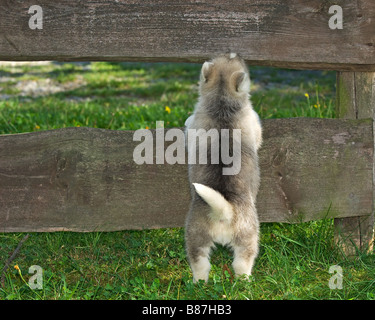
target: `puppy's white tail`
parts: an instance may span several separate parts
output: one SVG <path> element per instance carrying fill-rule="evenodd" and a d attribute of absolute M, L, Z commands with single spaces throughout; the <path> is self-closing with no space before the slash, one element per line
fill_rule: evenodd
<path fill-rule="evenodd" d="M 224 198 L 222 194 L 215 190 L 207 186 L 197 183 L 193 183 L 196 191 L 211 208 L 212 210 L 211 218 L 215 220 L 231 220 L 233 215 L 233 209 L 231 204 Z"/>

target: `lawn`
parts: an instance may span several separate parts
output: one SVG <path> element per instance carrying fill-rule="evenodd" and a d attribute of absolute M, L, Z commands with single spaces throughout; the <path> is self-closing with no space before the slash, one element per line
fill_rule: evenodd
<path fill-rule="evenodd" d="M 233 278 L 231 268 L 231 253 L 225 248 L 218 246 L 212 257 L 212 269 L 208 284 L 193 284 L 184 249 L 184 228 L 135 231 L 79 233 L 62 232 L 50 233 L 31 233 L 4 274 L 0 286 L 0 299 L 375 299 L 375 256 L 359 253 L 356 259 L 347 259 L 334 243 L 332 219 L 292 225 L 275 223 L 261 225 L 260 253 L 255 265 L 251 282 Z M 163 120 L 166 127 L 181 126 L 192 111 L 198 95 L 197 88 L 200 66 L 193 64 L 105 63 L 64 63 L 8 64 L 0 65 L 0 134 L 18 133 L 69 127 L 85 126 L 117 130 L 133 130 L 141 128 L 154 128 L 157 120 Z M 312 117 L 331 118 L 335 116 L 335 72 L 303 71 L 269 68 L 251 67 L 253 106 L 263 119 L 282 117 Z M 0 271 L 25 235 L 21 233 L 0 233 Z M 39 265 L 43 270 L 43 289 L 30 289 L 29 279 L 33 276 L 27 272 L 31 265 Z M 329 282 L 333 274 L 329 273 L 331 266 L 339 266 L 343 269 L 342 289 L 330 289 Z"/>

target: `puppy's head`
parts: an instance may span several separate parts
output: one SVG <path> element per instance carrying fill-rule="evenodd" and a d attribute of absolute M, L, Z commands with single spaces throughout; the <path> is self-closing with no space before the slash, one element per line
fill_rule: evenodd
<path fill-rule="evenodd" d="M 225 55 L 219 56 L 210 61 L 204 63 L 201 70 L 200 81 L 200 89 L 201 95 L 209 94 L 212 93 L 230 95 L 234 97 L 247 96 L 250 90 L 250 81 L 248 69 L 243 59 L 233 52 Z"/>

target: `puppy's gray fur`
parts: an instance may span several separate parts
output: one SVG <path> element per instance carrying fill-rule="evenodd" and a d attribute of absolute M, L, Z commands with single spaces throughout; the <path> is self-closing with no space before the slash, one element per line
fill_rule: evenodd
<path fill-rule="evenodd" d="M 258 250 L 259 224 L 255 205 L 260 179 L 257 151 L 262 141 L 261 124 L 258 116 L 253 109 L 249 99 L 250 81 L 248 70 L 244 62 L 238 55 L 231 53 L 216 58 L 203 64 L 200 79 L 200 96 L 193 115 L 185 123 L 187 129 L 218 129 L 241 129 L 241 169 L 237 175 L 223 175 L 222 169 L 227 166 L 222 163 L 216 164 L 189 164 L 189 179 L 191 186 L 192 202 L 187 216 L 185 238 L 187 255 L 193 274 L 194 282 L 201 280 L 207 281 L 210 269 L 209 256 L 215 242 L 224 245 L 229 245 L 234 251 L 234 260 L 232 265 L 236 275 L 250 275 Z M 207 159 L 210 159 L 210 141 L 208 138 L 207 149 Z M 233 136 L 231 136 L 229 146 L 233 146 Z"/>

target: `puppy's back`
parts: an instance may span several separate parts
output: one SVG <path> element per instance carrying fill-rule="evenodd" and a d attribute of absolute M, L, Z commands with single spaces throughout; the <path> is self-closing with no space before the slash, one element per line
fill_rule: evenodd
<path fill-rule="evenodd" d="M 244 120 L 249 118 L 248 113 L 253 112 L 249 99 L 250 80 L 248 70 L 242 59 L 236 55 L 229 55 L 221 56 L 203 65 L 200 80 L 200 98 L 192 121 L 191 128 L 208 130 L 217 129 L 220 133 L 222 129 L 229 129 L 230 136 L 229 141 L 229 156 L 233 156 L 233 129 L 241 129 L 240 153 L 241 161 L 240 173 L 233 175 L 223 175 L 223 169 L 230 166 L 223 163 L 221 156 L 218 164 L 211 164 L 211 142 L 219 147 L 219 155 L 222 155 L 221 144 L 221 139 L 219 134 L 219 141 L 212 141 L 208 139 L 207 152 L 208 165 L 200 164 L 191 165 L 189 169 L 190 181 L 206 185 L 219 192 L 232 204 L 248 203 L 250 195 L 255 199 L 259 184 L 259 174 L 257 154 L 253 139 L 249 139 L 247 126 L 251 126 L 251 123 L 244 123 Z"/>

